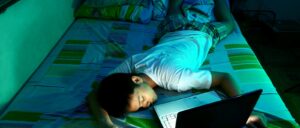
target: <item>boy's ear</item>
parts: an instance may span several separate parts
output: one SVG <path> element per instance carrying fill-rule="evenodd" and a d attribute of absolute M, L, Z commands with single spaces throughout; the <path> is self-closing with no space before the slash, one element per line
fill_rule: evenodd
<path fill-rule="evenodd" d="M 131 78 L 134 83 L 138 84 L 143 83 L 143 81 L 142 77 L 138 76 L 132 76 Z"/>

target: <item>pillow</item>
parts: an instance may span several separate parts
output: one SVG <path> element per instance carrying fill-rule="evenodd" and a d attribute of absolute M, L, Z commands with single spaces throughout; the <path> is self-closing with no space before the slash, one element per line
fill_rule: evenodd
<path fill-rule="evenodd" d="M 152 19 L 155 20 L 163 20 L 165 17 L 167 13 L 168 8 L 169 0 L 152 0 L 153 4 L 153 10 Z"/>
<path fill-rule="evenodd" d="M 153 8 L 151 1 L 147 0 L 87 0 L 80 6 L 78 10 L 76 10 L 75 15 L 76 18 L 97 18 L 113 20 L 119 20 L 136 22 L 143 23 L 147 23 L 151 20 Z"/>

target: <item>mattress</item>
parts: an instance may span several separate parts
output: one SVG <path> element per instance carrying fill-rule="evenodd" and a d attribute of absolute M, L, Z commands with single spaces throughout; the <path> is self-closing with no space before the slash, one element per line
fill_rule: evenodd
<path fill-rule="evenodd" d="M 0 117 L 0 127 L 10 128 L 49 127 L 54 128 L 58 127 L 69 128 L 91 128 L 96 127 L 94 122 L 88 110 L 85 98 L 95 85 L 110 71 L 130 55 L 142 52 L 153 46 L 153 39 L 157 30 L 158 21 L 152 21 L 148 24 L 141 24 L 118 21 L 87 19 L 82 18 L 74 21 L 74 22 L 29 80 Z M 201 68 L 210 70 L 230 73 L 237 82 L 242 92 L 246 92 L 258 89 L 263 89 L 263 92 L 256 105 L 254 111 L 264 113 L 268 122 L 268 127 L 299 127 L 275 89 L 271 81 L 261 65 L 259 61 L 237 26 L 233 33 L 219 43 L 214 52 L 208 55 L 208 57 Z M 113 122 L 119 126 L 151 128 L 161 127 L 152 107 L 148 109 L 128 114 L 124 117 L 120 118 L 112 118 Z M 155 104 L 158 104 L 178 99 L 200 93 L 198 90 L 193 90 L 179 93 L 158 88 L 156 88 L 159 98 Z M 120 44 L 125 50 L 127 56 L 112 57 L 105 54 L 108 49 L 106 44 L 112 42 Z"/>

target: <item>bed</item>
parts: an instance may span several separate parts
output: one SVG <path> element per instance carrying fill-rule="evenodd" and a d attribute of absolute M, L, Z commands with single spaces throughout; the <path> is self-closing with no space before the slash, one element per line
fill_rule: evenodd
<path fill-rule="evenodd" d="M 130 55 L 141 52 L 150 48 L 153 46 L 153 40 L 157 31 L 157 27 L 161 20 L 151 20 L 143 18 L 139 19 L 140 23 L 113 19 L 103 19 L 87 17 L 81 17 L 76 19 L 57 44 L 40 66 L 0 117 L 0 128 L 29 128 L 33 127 L 66 128 L 92 128 L 96 127 L 94 122 L 88 110 L 85 97 L 100 80 L 110 71 Z M 268 127 L 272 127 L 277 128 L 281 127 L 290 128 L 299 127 L 282 100 L 273 85 L 254 53 L 237 26 L 233 33 L 219 43 L 214 52 L 210 54 L 201 68 L 230 73 L 238 83 L 243 93 L 257 89 L 263 89 L 263 92 L 255 107 L 255 111 L 264 113 L 268 122 Z M 112 118 L 113 122 L 119 126 L 130 127 L 157 128 L 161 126 L 154 112 L 152 106 L 148 109 L 129 114 L 121 118 Z M 156 104 L 162 103 L 193 95 L 200 92 L 196 90 L 178 93 L 157 88 L 159 98 Z M 106 44 L 111 42 L 118 43 L 125 49 L 127 56 L 112 57 L 105 54 L 107 50 Z M 161 15 L 156 14 L 156 19 L 161 19 Z M 153 6 L 148 8 L 155 8 L 155 3 Z"/>

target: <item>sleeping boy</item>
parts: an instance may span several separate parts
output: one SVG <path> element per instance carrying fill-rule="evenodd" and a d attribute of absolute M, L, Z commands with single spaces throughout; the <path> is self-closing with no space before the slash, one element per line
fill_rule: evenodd
<path fill-rule="evenodd" d="M 213 1 L 207 0 L 201 0 L 205 3 L 215 3 L 207 5 L 212 7 L 201 10 L 196 10 L 191 7 L 189 11 L 183 8 L 189 6 L 183 3 L 193 2 L 188 0 L 169 0 L 169 7 L 167 13 L 166 19 L 158 26 L 160 30 L 158 34 L 159 40 L 158 44 L 145 52 L 133 55 L 127 59 L 117 67 L 106 77 L 101 81 L 99 86 L 88 95 L 88 100 L 90 109 L 96 119 L 99 126 L 104 127 L 118 127 L 111 122 L 110 116 L 119 117 L 129 112 L 133 112 L 147 108 L 157 100 L 157 96 L 153 88 L 160 87 L 169 90 L 174 90 L 179 92 L 194 89 L 216 89 L 220 90 L 229 96 L 235 96 L 241 94 L 235 82 L 229 74 L 224 72 L 218 72 L 199 69 L 206 58 L 209 52 L 213 50 L 217 43 L 233 31 L 234 27 L 234 20 L 227 6 L 225 0 L 217 0 Z M 259 117 L 252 115 L 248 119 L 247 124 L 260 124 L 263 126 Z M 216 18 L 216 22 L 212 22 L 212 13 L 213 11 Z"/>

